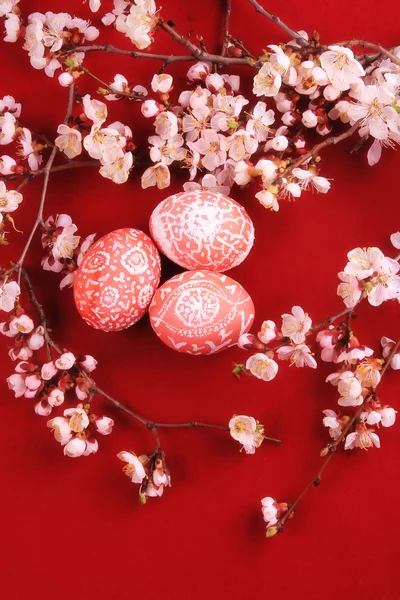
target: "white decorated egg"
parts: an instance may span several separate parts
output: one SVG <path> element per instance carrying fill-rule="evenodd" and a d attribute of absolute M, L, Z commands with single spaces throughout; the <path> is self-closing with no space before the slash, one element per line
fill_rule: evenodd
<path fill-rule="evenodd" d="M 162 285 L 155 293 L 149 309 L 151 326 L 160 339 L 168 346 L 180 352 L 191 354 L 213 354 L 236 344 L 240 336 L 249 330 L 254 320 L 254 306 L 251 298 L 241 285 L 226 275 L 208 271 L 202 270 L 185 272 L 175 276 Z"/>
<path fill-rule="evenodd" d="M 222 272 L 237 266 L 246 258 L 254 242 L 254 229 L 251 219 L 241 205 L 222 194 L 204 190 L 179 193 L 171 196 L 158 204 L 151 215 L 150 226 L 151 235 L 161 252 L 174 262 L 188 270 L 194 270 L 203 269 Z"/>
<path fill-rule="evenodd" d="M 129 228 L 124 228 L 113 231 L 101 238 L 87 251 L 77 272 L 74 284 L 74 297 L 77 308 L 83 319 L 95 328 L 107 331 L 117 331 L 129 327 L 138 321 L 146 312 L 160 279 L 160 259 L 157 249 L 149 237 L 141 231 Z"/>

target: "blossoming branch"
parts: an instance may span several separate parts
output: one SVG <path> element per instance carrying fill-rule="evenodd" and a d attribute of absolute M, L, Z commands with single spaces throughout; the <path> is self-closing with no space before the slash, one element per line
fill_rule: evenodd
<path fill-rule="evenodd" d="M 42 268 L 62 274 L 61 288 L 72 286 L 82 261 L 96 239 L 93 233 L 82 241 L 70 214 L 45 214 L 49 180 L 53 172 L 72 169 L 98 168 L 100 175 L 120 185 L 136 174 L 139 161 L 147 163 L 140 175 L 142 188 L 166 189 L 177 170 L 188 174 L 183 188 L 187 193 L 202 190 L 227 194 L 251 187 L 258 202 L 275 212 L 282 201 L 298 199 L 307 189 L 326 194 L 332 185 L 321 172 L 321 151 L 354 136 L 357 148 L 368 144 L 367 160 L 371 166 L 379 161 L 383 147 L 393 147 L 400 142 L 400 47 L 389 49 L 365 40 L 352 40 L 324 46 L 316 35 L 292 29 L 253 0 L 248 3 L 293 39 L 279 45 L 269 45 L 254 56 L 229 31 L 229 18 L 235 3 L 227 0 L 220 55 L 208 53 L 200 36 L 197 45 L 179 32 L 175 24 L 162 17 L 153 0 L 114 0 L 113 11 L 102 15 L 96 25 L 64 12 L 21 14 L 18 0 L 0 0 L 0 17 L 4 17 L 5 43 L 22 43 L 31 65 L 69 90 L 66 116 L 51 139 L 26 127 L 21 116 L 21 104 L 9 94 L 0 99 L 0 145 L 10 149 L 0 156 L 0 243 L 8 243 L 8 222 L 16 229 L 14 214 L 23 202 L 22 188 L 36 177 L 44 177 L 37 214 L 20 257 L 0 272 L 0 307 L 7 315 L 0 328 L 11 344 L 9 356 L 17 365 L 7 380 L 16 397 L 35 398 L 35 413 L 50 418 L 48 425 L 67 457 L 89 456 L 98 450 L 97 436 L 111 434 L 115 421 L 95 413 L 95 398 L 99 395 L 149 429 L 154 436 L 155 450 L 141 455 L 123 450 L 117 456 L 125 463 L 124 472 L 139 488 L 140 500 L 159 495 L 172 483 L 159 437 L 159 428 L 196 427 L 228 431 L 249 455 L 265 440 L 279 441 L 265 436 L 264 426 L 251 416 L 235 414 L 226 426 L 192 421 L 185 423 L 160 423 L 144 417 L 97 386 L 91 375 L 98 362 L 90 355 L 80 356 L 58 346 L 51 336 L 47 320 L 23 263 L 39 229 L 44 253 L 41 260 Z M 234 374 L 246 373 L 268 382 L 278 374 L 278 359 L 300 367 L 318 367 L 309 339 L 315 333 L 322 360 L 332 362 L 337 368 L 326 380 L 338 388 L 339 405 L 347 415 L 325 408 L 323 422 L 331 438 L 320 454 L 325 458 L 317 475 L 292 504 L 278 503 L 269 495 L 261 501 L 268 537 L 279 533 L 308 489 L 320 483 L 322 473 L 343 441 L 345 450 L 381 445 L 375 428 L 392 426 L 397 411 L 381 402 L 375 391 L 387 368 L 400 369 L 399 343 L 382 336 L 382 355 L 378 358 L 357 340 L 350 324 L 357 303 L 366 298 L 373 307 L 400 297 L 399 257 L 387 258 L 378 248 L 356 249 L 348 253 L 349 262 L 339 276 L 338 292 L 347 308 L 315 325 L 299 305 L 283 315 L 280 329 L 273 321 L 265 321 L 257 335 L 243 334 L 238 346 L 252 352 L 244 364 L 235 366 Z M 119 71 L 109 83 L 85 66 L 86 53 L 105 52 L 153 61 L 160 67 L 147 81 L 131 82 Z M 154 134 L 148 138 L 149 149 L 136 147 L 134 129 L 119 121 L 109 122 L 108 103 L 138 102 L 143 119 L 152 119 Z M 184 54 L 166 55 L 148 52 L 155 37 L 166 33 L 181 46 Z M 188 89 L 176 90 L 167 66 L 174 62 L 193 63 L 187 72 Z M 131 50 L 97 43 L 104 27 L 113 27 L 128 40 Z M 245 98 L 240 77 L 223 69 L 245 64 L 252 82 L 252 96 Z M 22 280 L 38 316 L 34 321 L 21 303 Z M 86 91 L 88 77 L 98 85 L 96 98 Z M 89 0 L 93 14 L 102 10 L 100 0 Z M 393 246 L 400 249 L 400 233 L 391 236 Z M 75 398 L 79 404 L 58 409 Z M 365 55 L 352 51 L 362 47 L 369 51 Z"/>

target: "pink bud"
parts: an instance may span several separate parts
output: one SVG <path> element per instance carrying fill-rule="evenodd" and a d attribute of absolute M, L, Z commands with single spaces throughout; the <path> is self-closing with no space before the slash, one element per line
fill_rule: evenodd
<path fill-rule="evenodd" d="M 58 80 L 61 86 L 65 87 L 69 87 L 72 84 L 74 80 L 73 76 L 69 73 L 68 72 L 64 72 L 59 75 Z"/>

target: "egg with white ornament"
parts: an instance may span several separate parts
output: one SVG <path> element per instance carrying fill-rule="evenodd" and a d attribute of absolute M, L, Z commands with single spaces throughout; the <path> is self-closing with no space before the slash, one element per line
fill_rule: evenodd
<path fill-rule="evenodd" d="M 150 218 L 150 227 L 151 235 L 160 251 L 175 263 L 189 270 L 203 269 L 222 272 L 237 266 L 246 258 L 252 247 L 254 240 L 254 229 L 252 221 L 242 206 L 223 194 L 205 190 L 197 190 L 175 194 L 169 197 L 156 206 Z"/>
<path fill-rule="evenodd" d="M 74 300 L 79 313 L 88 324 L 104 331 L 117 331 L 128 328 L 135 323 L 146 313 L 154 293 L 159 283 L 161 267 L 159 253 L 150 238 L 140 230 L 124 228 L 113 231 L 99 239 L 86 253 L 76 274 L 74 285 Z"/>
<path fill-rule="evenodd" d="M 249 331 L 254 319 L 254 307 L 251 297 L 239 283 L 223 274 L 202 270 L 185 272 L 171 278 L 156 291 L 149 309 L 151 326 L 162 342 L 174 350 L 189 354 L 213 354 L 236 344 L 240 336 Z"/>

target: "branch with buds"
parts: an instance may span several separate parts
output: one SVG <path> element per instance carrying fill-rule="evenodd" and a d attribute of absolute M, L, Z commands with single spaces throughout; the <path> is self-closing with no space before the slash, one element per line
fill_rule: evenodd
<path fill-rule="evenodd" d="M 370 166 L 378 163 L 383 147 L 393 147 L 400 142 L 400 48 L 354 39 L 324 46 L 315 31 L 310 39 L 306 32 L 294 29 L 253 0 L 248 3 L 292 39 L 280 45 L 269 45 L 254 56 L 232 33 L 230 17 L 236 8 L 234 0 L 226 0 L 220 54 L 209 53 L 200 34 L 195 44 L 172 22 L 162 17 L 153 1 L 114 2 L 113 11 L 102 16 L 103 25 L 112 26 L 132 44 L 132 50 L 95 42 L 101 31 L 85 20 L 63 13 L 21 15 L 17 0 L 2 6 L 7 43 L 22 43 L 32 65 L 68 89 L 68 111 L 53 140 L 28 128 L 20 121 L 21 106 L 11 95 L 0 99 L 0 147 L 17 144 L 16 156 L 0 155 L 0 243 L 8 244 L 6 224 L 11 223 L 16 230 L 13 214 L 24 199 L 21 190 L 35 177 L 44 176 L 36 216 L 19 258 L 0 272 L 0 307 L 7 315 L 0 332 L 12 341 L 9 357 L 18 364 L 7 382 L 17 397 L 35 398 L 35 413 L 47 417 L 74 394 L 80 402 L 47 422 L 69 458 L 92 454 L 98 450 L 97 435 L 109 435 L 114 425 L 112 418 L 96 415 L 91 408 L 97 395 L 144 426 L 154 435 L 154 451 L 140 456 L 124 450 L 118 454 L 131 481 L 139 484 L 140 500 L 161 495 L 171 482 L 160 438 L 160 430 L 175 428 L 204 428 L 228 432 L 250 455 L 265 441 L 280 442 L 264 435 L 264 426 L 251 416 L 235 414 L 225 426 L 193 420 L 181 423 L 160 422 L 145 417 L 98 387 L 91 375 L 98 362 L 90 355 L 79 356 L 57 346 L 23 263 L 40 230 L 43 269 L 63 274 L 59 288 L 72 286 L 81 261 L 95 239 L 94 233 L 82 241 L 69 214 L 44 215 L 51 174 L 72 169 L 98 167 L 100 175 L 120 185 L 125 183 L 143 159 L 147 167 L 141 175 L 142 188 L 168 189 L 175 168 L 187 171 L 186 192 L 202 189 L 229 194 L 234 186 L 253 189 L 255 198 L 266 208 L 277 212 L 281 201 L 297 199 L 310 189 L 326 194 L 332 183 L 320 173 L 322 151 L 357 135 L 357 148 L 369 142 L 367 157 Z M 241 336 L 238 346 L 253 353 L 233 370 L 236 376 L 245 373 L 267 382 L 277 376 L 279 360 L 301 367 L 318 367 L 311 345 L 312 336 L 321 348 L 321 359 L 335 364 L 336 371 L 326 379 L 339 390 L 338 406 L 356 410 L 351 414 L 341 414 L 326 408 L 323 419 L 331 440 L 320 453 L 325 458 L 317 474 L 292 504 L 278 503 L 269 496 L 261 501 L 268 537 L 280 532 L 309 488 L 320 483 L 322 473 L 343 442 L 345 449 L 379 447 L 380 441 L 372 426 L 390 427 L 395 421 L 396 410 L 381 404 L 375 389 L 389 368 L 400 369 L 400 343 L 382 336 L 382 357 L 373 358 L 373 350 L 361 344 L 354 334 L 350 322 L 361 299 L 375 306 L 400 298 L 399 258 L 386 257 L 378 248 L 357 248 L 348 253 L 348 263 L 339 275 L 338 293 L 347 308 L 315 325 L 299 305 L 282 315 L 282 327 L 265 320 L 258 334 Z M 86 54 L 101 52 L 161 63 L 161 68 L 142 84 L 130 81 L 118 71 L 111 82 L 86 67 Z M 148 138 L 150 150 L 137 148 L 130 127 L 119 121 L 109 122 L 108 102 L 129 102 L 133 111 L 138 104 L 142 118 L 153 120 L 154 134 Z M 147 52 L 155 37 L 166 34 L 182 48 L 180 55 Z M 173 77 L 165 71 L 171 63 L 190 63 L 187 89 L 175 90 Z M 225 66 L 247 65 L 253 88 L 250 98 L 244 97 L 239 76 L 222 72 Z M 19 302 L 22 280 L 38 318 L 36 325 Z M 98 98 L 85 92 L 88 80 L 96 81 Z M 394 247 L 400 249 L 400 232 L 390 236 Z M 362 48 L 369 52 L 364 54 L 352 52 Z M 43 347 L 47 360 L 39 358 Z"/>

